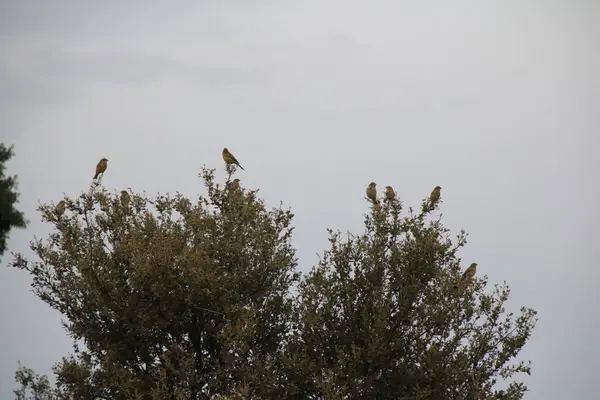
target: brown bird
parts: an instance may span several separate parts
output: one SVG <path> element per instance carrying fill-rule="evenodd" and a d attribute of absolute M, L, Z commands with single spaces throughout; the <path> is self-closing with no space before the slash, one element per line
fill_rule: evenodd
<path fill-rule="evenodd" d="M 99 175 L 104 173 L 106 171 L 107 167 L 107 161 L 109 161 L 105 158 L 102 158 L 97 165 L 96 168 L 95 174 L 93 179 L 97 179 Z"/>
<path fill-rule="evenodd" d="M 436 186 L 433 190 L 430 195 L 430 201 L 432 205 L 437 203 L 439 201 L 441 193 L 441 188 L 440 186 Z"/>
<path fill-rule="evenodd" d="M 377 204 L 377 197 L 376 184 L 375 182 L 371 182 L 368 186 L 366 190 L 366 194 L 369 199 L 375 204 Z"/>
<path fill-rule="evenodd" d="M 222 154 L 223 158 L 227 165 L 228 164 L 234 164 L 238 166 L 243 170 L 245 169 L 240 165 L 240 164 L 236 158 L 229 152 L 227 148 L 224 148 L 222 152 Z"/>
<path fill-rule="evenodd" d="M 227 183 L 226 186 L 231 190 L 240 189 L 240 180 L 236 178 L 232 181 Z"/>
<path fill-rule="evenodd" d="M 461 280 L 465 281 L 471 279 L 475 276 L 476 272 L 477 263 L 472 263 L 464 272 L 461 278 Z"/>
<path fill-rule="evenodd" d="M 390 186 L 386 186 L 386 190 L 385 195 L 388 200 L 393 200 L 396 196 L 396 195 L 392 187 Z"/>
<path fill-rule="evenodd" d="M 120 200 L 123 207 L 127 207 L 131 199 L 129 194 L 126 190 L 122 190 L 120 193 Z"/>
<path fill-rule="evenodd" d="M 66 206 L 66 204 L 64 200 L 61 200 L 55 207 L 55 212 L 59 218 L 64 214 Z"/>

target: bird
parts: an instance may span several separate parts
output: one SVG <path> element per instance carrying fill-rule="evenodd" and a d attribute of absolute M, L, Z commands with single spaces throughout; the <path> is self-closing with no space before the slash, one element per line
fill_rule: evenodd
<path fill-rule="evenodd" d="M 461 280 L 464 281 L 468 280 L 473 278 L 476 273 L 476 271 L 477 263 L 472 263 L 464 272 L 462 275 Z"/>
<path fill-rule="evenodd" d="M 224 160 L 226 164 L 234 164 L 238 166 L 243 170 L 245 169 L 240 165 L 240 164 L 236 158 L 231 154 L 227 148 L 224 148 L 222 152 L 222 155 Z"/>
<path fill-rule="evenodd" d="M 375 182 L 371 182 L 367 187 L 366 192 L 367 197 L 375 204 L 377 204 L 377 199 L 376 184 Z"/>
<path fill-rule="evenodd" d="M 433 190 L 430 195 L 430 201 L 432 205 L 437 203 L 439 201 L 441 193 L 441 188 L 440 186 L 436 186 Z"/>
<path fill-rule="evenodd" d="M 234 180 L 227 183 L 226 186 L 227 187 L 231 190 L 240 189 L 240 179 L 235 178 Z"/>
<path fill-rule="evenodd" d="M 108 159 L 104 158 L 102 158 L 97 165 L 96 168 L 95 174 L 93 179 L 97 179 L 99 175 L 104 173 L 106 171 L 107 167 L 107 163 Z"/>
<path fill-rule="evenodd" d="M 64 200 L 62 200 L 56 205 L 55 209 L 55 212 L 59 218 L 64 214 L 65 210 L 66 204 Z"/>
<path fill-rule="evenodd" d="M 130 201 L 130 197 L 129 193 L 125 190 L 122 190 L 120 193 L 120 200 L 123 207 L 127 207 Z"/>
<path fill-rule="evenodd" d="M 385 195 L 388 200 L 393 200 L 396 196 L 396 195 L 392 187 L 390 186 L 386 186 L 386 190 Z"/>

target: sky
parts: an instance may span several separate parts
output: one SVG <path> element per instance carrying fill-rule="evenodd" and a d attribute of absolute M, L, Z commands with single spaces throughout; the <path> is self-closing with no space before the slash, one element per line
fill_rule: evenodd
<path fill-rule="evenodd" d="M 521 357 L 532 360 L 532 377 L 523 377 L 530 390 L 525 400 L 596 399 L 600 388 L 599 346 L 600 327 L 597 238 L 600 171 L 593 162 L 600 144 L 600 26 L 600 3 L 592 1 L 512 0 L 482 2 L 458 0 L 452 2 L 327 0 L 241 0 L 150 2 L 146 1 L 86 2 L 29 0 L 0 2 L 0 141 L 15 145 L 16 156 L 7 164 L 8 172 L 19 175 L 20 205 L 30 222 L 28 228 L 11 232 L 8 249 L 31 255 L 27 245 L 34 236 L 43 237 L 50 231 L 35 210 L 39 202 L 56 202 L 65 194 L 75 197 L 88 189 L 98 159 L 110 159 L 103 183 L 108 190 L 131 189 L 151 195 L 178 191 L 193 197 L 203 190 L 198 174 L 202 165 L 218 169 L 217 178 L 224 179 L 220 150 L 227 146 L 246 169 L 237 174 L 246 188 L 258 189 L 269 206 L 289 205 L 295 214 L 295 242 L 302 271 L 308 271 L 327 247 L 327 228 L 362 232 L 363 214 L 368 211 L 363 190 L 370 181 L 393 186 L 406 205 L 417 206 L 435 185 L 441 185 L 445 226 L 456 232 L 466 229 L 470 241 L 461 254 L 466 264 L 476 259 L 479 273 L 488 275 L 492 283 L 508 282 L 512 286 L 511 311 L 525 305 L 539 311 L 539 322 Z M 0 400 L 12 399 L 13 377 L 18 360 L 40 373 L 50 374 L 52 365 L 71 351 L 71 343 L 61 326 L 61 316 L 32 294 L 28 274 L 5 266 L 12 258 L 7 251 L 0 264 Z"/>

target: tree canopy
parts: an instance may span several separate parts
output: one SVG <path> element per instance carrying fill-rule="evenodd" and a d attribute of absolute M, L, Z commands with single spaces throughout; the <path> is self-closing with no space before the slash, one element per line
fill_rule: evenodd
<path fill-rule="evenodd" d="M 0 143 L 0 260 L 5 250 L 6 252 L 8 236 L 12 228 L 22 228 L 26 227 L 26 221 L 22 212 L 19 211 L 14 207 L 18 200 L 17 184 L 17 180 L 16 176 L 5 176 L 6 164 L 14 154 L 12 146 L 7 148 L 4 144 Z"/>
<path fill-rule="evenodd" d="M 66 317 L 65 328 L 74 341 L 73 352 L 55 365 L 56 387 L 38 383 L 39 393 L 57 399 L 501 399 L 521 399 L 526 389 L 518 374 L 530 372 L 528 363 L 516 359 L 536 323 L 536 311 L 523 307 L 517 316 L 504 310 L 510 291 L 507 285 L 489 285 L 487 276 L 464 277 L 465 265 L 456 252 L 467 243 L 464 231 L 453 237 L 435 214 L 440 200 L 424 199 L 419 211 L 404 210 L 401 200 L 392 195 L 372 203 L 364 221 L 365 229 L 359 234 L 330 231 L 330 247 L 311 271 L 300 275 L 292 241 L 292 212 L 283 206 L 268 209 L 255 190 L 243 189 L 229 174 L 224 184 L 216 182 L 213 170 L 204 169 L 201 175 L 207 192 L 192 201 L 181 194 L 148 197 L 128 191 L 109 193 L 102 187 L 76 198 L 65 197 L 63 204 L 39 206 L 44 220 L 55 226 L 49 237 L 32 241 L 31 248 L 39 260 L 29 260 L 18 254 L 12 265 L 32 274 L 34 294 Z M 16 374 L 22 391 L 35 390 L 30 383 L 45 379 L 22 367 Z"/>

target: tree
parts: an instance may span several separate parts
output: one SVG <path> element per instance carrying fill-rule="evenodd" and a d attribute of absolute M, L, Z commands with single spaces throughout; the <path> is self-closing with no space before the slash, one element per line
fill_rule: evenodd
<path fill-rule="evenodd" d="M 536 311 L 522 307 L 520 316 L 514 319 L 512 313 L 506 314 L 504 306 L 510 292 L 507 285 L 498 286 L 490 293 L 486 292 L 487 276 L 470 281 L 461 280 L 461 262 L 456 252 L 466 244 L 466 235 L 462 230 L 453 243 L 440 219 L 427 221 L 437 206 L 426 198 L 418 215 L 410 209 L 408 217 L 402 217 L 402 203 L 395 198 L 386 198 L 382 205 L 374 204 L 372 213 L 366 216 L 364 233 L 357 235 L 330 232 L 331 247 L 301 284 L 300 297 L 295 314 L 297 327 L 287 354 L 294 398 L 333 399 L 520 399 L 526 390 L 524 383 L 512 381 L 505 390 L 495 389 L 498 379 L 509 380 L 516 374 L 530 371 L 528 363 L 510 364 L 528 339 L 536 322 Z"/>
<path fill-rule="evenodd" d="M 48 379 L 45 375 L 39 375 L 34 373 L 34 371 L 19 364 L 19 367 L 15 374 L 15 380 L 20 386 L 20 388 L 14 391 L 16 400 L 50 400 L 54 399 L 55 393 Z"/>
<path fill-rule="evenodd" d="M 5 176 L 5 163 L 14 155 L 13 151 L 13 147 L 6 148 L 4 144 L 0 143 L 0 259 L 6 249 L 6 245 L 9 233 L 12 228 L 26 228 L 26 222 L 23 213 L 15 209 L 14 205 L 17 203 L 19 194 L 16 192 L 17 186 L 17 176 Z"/>
<path fill-rule="evenodd" d="M 128 192 L 114 195 L 102 190 L 73 199 L 65 198 L 66 211 L 63 215 L 50 205 L 40 207 L 43 217 L 56 228 L 47 240 L 35 240 L 31 247 L 41 261 L 32 263 L 19 254 L 12 265 L 32 273 L 34 293 L 67 317 L 66 329 L 76 342 L 84 340 L 85 350 L 74 345 L 74 353 L 55 366 L 56 384 L 55 397 L 61 399 L 424 399 L 521 399 L 527 387 L 514 379 L 518 373 L 530 371 L 528 363 L 514 361 L 536 323 L 535 311 L 524 307 L 516 318 L 503 310 L 510 293 L 506 284 L 487 291 L 487 276 L 461 279 L 464 267 L 456 252 L 467 243 L 464 231 L 453 241 L 439 219 L 431 219 L 439 205 L 424 199 L 420 213 L 403 214 L 403 204 L 392 195 L 372 204 L 372 212 L 365 217 L 365 232 L 359 235 L 330 232 L 330 248 L 310 273 L 300 279 L 291 242 L 293 214 L 282 207 L 268 210 L 253 190 L 242 189 L 230 173 L 224 186 L 215 182 L 213 170 L 202 171 L 207 194 L 193 202 L 179 194 L 151 198 Z"/>
<path fill-rule="evenodd" d="M 43 217 L 57 228 L 46 241 L 34 241 L 31 248 L 42 261 L 30 262 L 19 254 L 12 264 L 33 274 L 33 291 L 44 301 L 67 317 L 66 329 L 75 341 L 84 340 L 86 350 L 75 345 L 74 353 L 55 366 L 58 390 L 64 398 L 91 399 L 208 399 L 217 394 L 227 395 L 242 391 L 261 398 L 275 398 L 276 363 L 284 349 L 282 343 L 288 328 L 292 305 L 290 286 L 298 280 L 294 251 L 291 245 L 291 213 L 281 208 L 270 210 L 254 194 L 229 181 L 225 186 L 214 183 L 214 171 L 203 172 L 208 195 L 193 203 L 179 194 L 151 199 L 136 194 L 115 196 L 101 189 L 92 194 L 83 194 L 77 199 L 64 198 L 67 212 L 59 217 L 50 205 L 40 207 Z"/>

